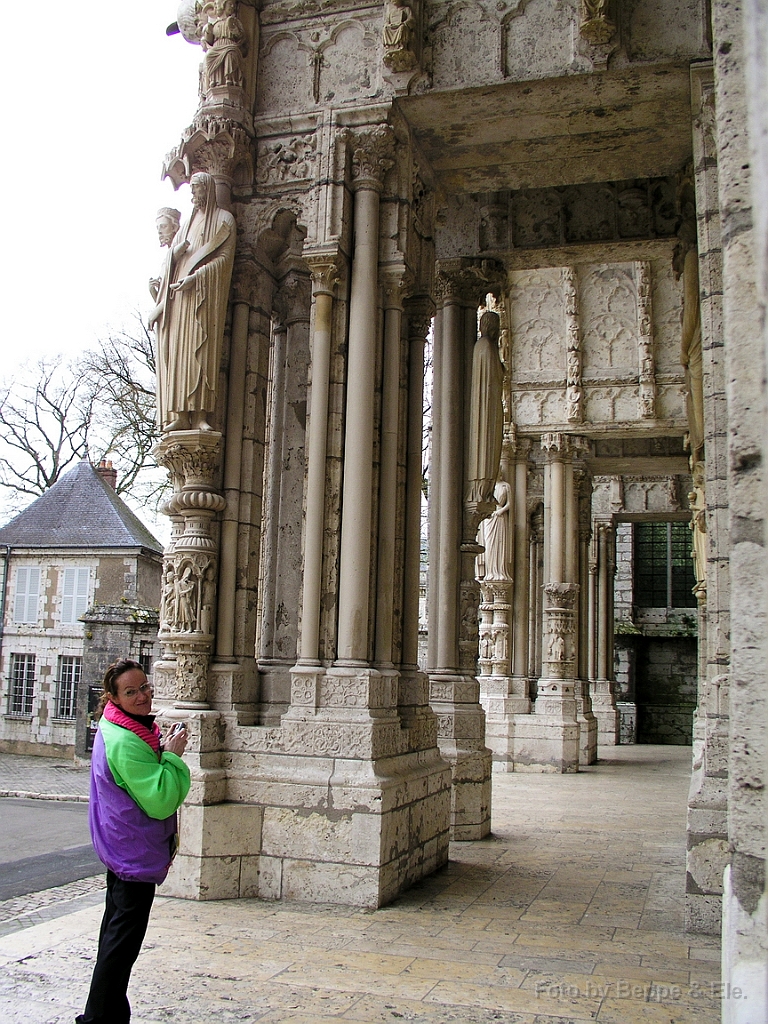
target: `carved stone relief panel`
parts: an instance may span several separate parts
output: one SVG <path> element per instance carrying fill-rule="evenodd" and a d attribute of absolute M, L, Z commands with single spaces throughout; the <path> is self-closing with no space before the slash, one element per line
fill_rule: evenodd
<path fill-rule="evenodd" d="M 654 331 L 657 373 L 676 374 L 683 381 L 680 356 L 681 316 L 683 291 L 682 280 L 675 280 L 671 256 L 669 260 L 652 260 L 653 293 L 652 298 Z"/>
<path fill-rule="evenodd" d="M 313 52 L 295 33 L 284 32 L 269 36 L 264 40 L 260 57 L 260 69 L 257 93 L 257 112 L 278 113 L 311 109 L 314 105 L 313 94 Z"/>
<path fill-rule="evenodd" d="M 565 321 L 563 315 L 564 301 L 560 268 L 513 272 L 510 276 L 508 303 L 512 357 L 512 379 L 516 382 L 531 382 L 541 380 L 564 380 L 566 357 Z"/>
<path fill-rule="evenodd" d="M 294 21 L 289 30 L 285 25 L 264 26 L 261 43 L 259 85 L 257 96 L 257 113 L 281 114 L 312 110 L 318 103 L 333 103 L 357 102 L 377 95 L 382 88 L 380 48 L 377 30 L 381 10 L 365 5 L 363 10 L 350 13 L 341 12 L 336 18 Z"/>
<path fill-rule="evenodd" d="M 502 80 L 508 72 L 506 61 L 506 42 L 510 21 L 526 7 L 526 0 L 460 0 L 460 2 L 432 2 L 427 9 L 427 45 L 430 50 L 434 87 L 441 88 L 476 85 Z M 495 61 L 488 61 L 489 54 L 497 55 Z"/>
<path fill-rule="evenodd" d="M 547 0 L 528 0 L 506 21 L 503 42 L 505 46 L 505 76 L 515 80 L 526 80 L 543 78 L 562 74 L 573 67 L 575 7 L 569 4 L 553 4 Z"/>
<path fill-rule="evenodd" d="M 637 377 L 637 347 L 636 292 L 632 264 L 615 264 L 581 269 L 580 303 L 583 338 L 583 364 L 585 381 L 592 379 L 612 380 L 618 377 Z"/>

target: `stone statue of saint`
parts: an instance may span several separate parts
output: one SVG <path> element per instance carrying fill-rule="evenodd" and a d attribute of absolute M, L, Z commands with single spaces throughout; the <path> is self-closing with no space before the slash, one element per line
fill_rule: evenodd
<path fill-rule="evenodd" d="M 170 247 L 157 294 L 157 304 L 150 317 L 150 326 L 154 326 L 157 337 L 158 419 L 160 428 L 164 431 L 190 429 L 211 430 L 207 417 L 214 409 L 227 303 L 236 243 L 236 229 L 233 215 L 218 206 L 213 176 L 204 172 L 193 174 L 191 181 L 193 211 L 177 232 Z"/>
<path fill-rule="evenodd" d="M 692 532 L 692 553 L 696 582 L 694 593 L 698 596 L 706 593 L 707 562 L 708 552 L 706 517 L 705 474 L 704 464 L 700 462 L 693 465 L 693 489 L 688 495 L 691 514 L 690 528 Z"/>
<path fill-rule="evenodd" d="M 235 16 L 236 0 L 213 0 L 213 14 L 201 28 L 201 45 L 206 54 L 204 68 L 204 93 L 215 87 L 229 87 L 242 88 L 244 84 L 243 58 L 247 50 L 247 38 L 243 23 Z"/>
<path fill-rule="evenodd" d="M 170 247 L 174 237 L 180 227 L 181 212 L 173 208 L 165 207 L 158 210 L 156 221 L 157 232 L 161 247 Z M 152 297 L 156 302 L 161 282 L 161 277 L 150 278 L 149 288 Z"/>
<path fill-rule="evenodd" d="M 510 571 L 510 557 L 512 546 L 510 532 L 510 513 L 512 494 L 511 486 L 504 480 L 499 480 L 494 490 L 494 496 L 497 502 L 497 507 L 481 525 L 483 534 L 482 541 L 484 545 L 485 581 L 508 581 L 512 578 Z"/>
<path fill-rule="evenodd" d="M 384 47 L 384 62 L 387 67 L 396 72 L 411 70 L 416 66 L 416 55 L 410 47 L 414 32 L 415 19 L 411 6 L 403 0 L 387 0 L 385 7 L 385 18 L 382 36 Z"/>
<path fill-rule="evenodd" d="M 500 323 L 498 314 L 488 311 L 483 314 L 480 320 L 480 336 L 474 345 L 472 367 L 468 463 L 467 472 L 468 486 L 465 500 L 472 503 L 491 503 L 500 463 L 503 432 L 503 415 L 502 392 L 504 369 L 499 354 L 498 346 Z"/>

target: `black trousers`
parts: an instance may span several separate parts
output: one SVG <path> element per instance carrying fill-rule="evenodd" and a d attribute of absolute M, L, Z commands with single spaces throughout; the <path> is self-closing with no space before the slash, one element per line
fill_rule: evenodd
<path fill-rule="evenodd" d="M 99 936 L 98 952 L 89 994 L 84 1013 L 76 1018 L 76 1024 L 128 1024 L 131 1014 L 127 991 L 132 968 L 139 954 L 146 931 L 156 886 L 151 883 L 123 881 L 108 870 L 106 904 Z"/>

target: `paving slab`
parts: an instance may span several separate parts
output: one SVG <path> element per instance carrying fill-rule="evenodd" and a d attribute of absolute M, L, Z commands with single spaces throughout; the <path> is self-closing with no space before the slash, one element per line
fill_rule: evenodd
<path fill-rule="evenodd" d="M 405 1020 L 418 1024 L 666 1024 L 715 1024 L 720 1018 L 717 941 L 683 932 L 686 800 L 690 770 L 690 748 L 628 747 L 613 749 L 605 760 L 573 776 L 494 774 L 494 836 L 486 841 L 452 844 L 450 865 L 379 911 L 318 905 L 240 900 L 194 903 L 158 896 L 129 992 L 136 1024 L 232 1024 L 245 1021 L 267 1024 L 396 1024 Z M 0 1020 L 14 1024 L 70 1024 L 82 1008 L 92 970 L 103 897 L 103 878 L 98 877 L 0 904 Z M 38 769 L 48 785 L 57 772 Z"/>

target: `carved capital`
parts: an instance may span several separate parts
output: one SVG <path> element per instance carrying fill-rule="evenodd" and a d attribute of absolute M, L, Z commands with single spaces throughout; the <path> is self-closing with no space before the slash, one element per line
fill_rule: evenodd
<path fill-rule="evenodd" d="M 154 447 L 153 453 L 158 464 L 167 469 L 174 485 L 175 489 L 193 492 L 210 492 L 214 490 L 213 479 L 219 463 L 222 434 L 216 431 L 185 430 L 168 432 L 161 442 Z M 198 507 L 205 507 L 203 497 Z M 180 480 L 180 487 L 176 486 Z"/>
<path fill-rule="evenodd" d="M 336 252 L 332 253 L 305 254 L 305 262 L 309 265 L 311 274 L 313 295 L 324 294 L 333 296 L 337 286 L 343 276 L 343 263 L 340 255 Z"/>
<path fill-rule="evenodd" d="M 489 293 L 500 295 L 506 279 L 506 273 L 502 264 L 498 261 L 460 257 L 439 261 L 437 265 L 436 288 L 438 301 L 442 303 L 453 301 L 468 305 L 472 304 L 481 305 Z"/>
<path fill-rule="evenodd" d="M 230 184 L 247 184 L 253 179 L 252 131 L 230 118 L 199 115 L 183 135 L 181 143 L 165 157 L 161 176 L 170 178 L 175 188 L 188 181 L 195 172 L 204 171 L 211 174 L 217 179 L 224 179 Z"/>
<path fill-rule="evenodd" d="M 403 309 L 404 303 L 404 295 L 413 285 L 413 276 L 404 266 L 384 268 L 380 275 L 383 292 L 383 305 L 385 309 Z"/>
<path fill-rule="evenodd" d="M 282 279 L 279 288 L 273 297 L 273 311 L 277 323 L 285 327 L 296 322 L 309 320 L 311 304 L 311 284 L 310 277 L 304 272 L 291 270 Z"/>
<path fill-rule="evenodd" d="M 424 341 L 427 336 L 435 310 L 434 304 L 430 298 L 424 295 L 406 299 L 404 305 L 405 312 L 408 318 L 408 326 L 409 338 Z"/>
<path fill-rule="evenodd" d="M 382 191 L 385 174 L 394 166 L 394 131 L 389 125 L 380 125 L 372 129 L 354 132 L 349 129 L 346 133 L 346 141 L 351 151 L 351 168 L 352 186 L 354 190 L 365 189 Z"/>

